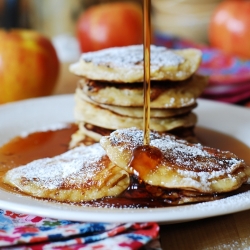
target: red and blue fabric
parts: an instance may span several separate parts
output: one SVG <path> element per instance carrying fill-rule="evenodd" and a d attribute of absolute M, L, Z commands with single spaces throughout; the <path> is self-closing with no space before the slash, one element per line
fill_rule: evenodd
<path fill-rule="evenodd" d="M 109 249 L 117 249 L 136 250 L 146 245 L 151 241 L 158 238 L 159 232 L 159 227 L 157 223 L 96 223 L 78 222 L 45 218 L 37 216 L 15 213 L 10 211 L 0 210 L 0 249 L 6 249 L 27 250 L 63 249 L 61 250 L 96 249 L 100 250 Z"/>

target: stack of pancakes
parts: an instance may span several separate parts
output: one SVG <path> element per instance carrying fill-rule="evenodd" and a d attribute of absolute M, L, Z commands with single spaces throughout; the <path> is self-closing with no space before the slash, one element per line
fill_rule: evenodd
<path fill-rule="evenodd" d="M 78 62 L 70 66 L 70 71 L 75 74 L 81 77 L 75 93 L 75 118 L 79 128 L 77 132 L 72 136 L 70 147 L 74 147 L 81 144 L 89 145 L 100 140 L 101 136 L 109 135 L 113 130 L 132 127 L 143 129 L 143 82 L 144 78 L 143 61 L 143 46 L 139 45 L 137 46 L 132 46 L 107 49 L 95 52 L 84 53 Z M 205 77 L 195 74 L 201 62 L 201 52 L 196 49 L 170 50 L 164 47 L 159 47 L 151 45 L 151 110 L 150 129 L 156 131 L 164 133 L 171 133 L 187 140 L 195 140 L 193 129 L 197 121 L 196 115 L 192 111 L 197 105 L 196 101 L 203 91 L 208 82 Z"/>

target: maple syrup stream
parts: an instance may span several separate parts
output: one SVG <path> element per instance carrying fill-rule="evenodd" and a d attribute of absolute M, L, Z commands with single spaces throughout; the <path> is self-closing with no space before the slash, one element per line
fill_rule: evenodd
<path fill-rule="evenodd" d="M 143 8 L 143 12 L 144 26 L 143 24 L 144 30 L 144 44 L 143 48 L 144 56 L 144 115 L 143 120 L 144 124 L 144 145 L 149 145 L 150 143 L 150 91 L 150 54 L 151 34 L 151 26 L 150 5 L 150 0 L 144 0 Z"/>
<path fill-rule="evenodd" d="M 134 149 L 129 166 L 133 171 L 139 178 L 144 179 L 152 171 L 154 171 L 161 162 L 163 156 L 160 150 L 157 148 L 150 146 L 150 86 L 150 56 L 151 34 L 151 14 L 150 10 L 151 0 L 144 0 L 143 5 L 143 17 L 144 39 L 144 44 L 143 48 L 144 58 L 144 86 L 143 84 L 144 92 L 143 129 L 144 135 L 143 142 L 145 144 Z"/>

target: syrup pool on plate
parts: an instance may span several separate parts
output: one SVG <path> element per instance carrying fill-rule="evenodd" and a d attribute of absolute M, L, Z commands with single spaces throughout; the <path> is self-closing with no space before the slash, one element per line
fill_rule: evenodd
<path fill-rule="evenodd" d="M 51 157 L 62 153 L 68 150 L 71 135 L 77 130 L 77 125 L 71 124 L 66 128 L 50 131 L 32 133 L 27 136 L 14 138 L 0 148 L 0 178 L 10 169 L 11 169 L 37 159 L 47 157 Z M 74 204 L 79 206 L 110 207 L 129 208 L 160 207 L 165 207 L 170 205 L 162 199 L 155 199 L 146 191 L 145 184 L 141 182 L 135 177 L 131 177 L 131 184 L 127 190 L 120 196 L 111 198 L 110 197 L 101 199 L 96 201 Z M 249 148 L 237 139 L 221 133 L 207 129 L 197 127 L 196 130 L 197 136 L 201 142 L 208 146 L 216 147 L 229 150 L 233 152 L 243 159 L 249 164 L 250 162 Z M 20 194 L 20 192 L 0 182 L 0 188 L 9 192 Z M 153 168 L 157 161 L 152 163 Z M 250 185 L 243 185 L 248 187 Z M 244 190 L 247 187 L 243 187 Z M 245 191 L 241 189 L 240 191 Z"/>

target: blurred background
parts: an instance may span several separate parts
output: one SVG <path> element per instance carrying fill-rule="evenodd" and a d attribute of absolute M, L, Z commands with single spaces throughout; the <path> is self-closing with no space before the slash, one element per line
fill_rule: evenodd
<path fill-rule="evenodd" d="M 55 36 L 61 34 L 68 33 L 75 34 L 75 24 L 79 16 L 84 10 L 93 5 L 108 2 L 121 2 L 116 0 L 48 0 L 0 0 L 0 27 L 14 28 L 13 27 L 34 29 L 42 33 L 51 38 Z M 140 0 L 134 0 L 134 2 L 142 3 Z"/>
<path fill-rule="evenodd" d="M 75 24 L 80 14 L 86 9 L 93 5 L 108 2 L 122 2 L 117 0 L 32 0 L 0 0 L 0 27 L 18 27 L 35 29 L 50 37 L 65 33 L 70 33 L 74 34 L 75 30 Z M 155 31 L 162 33 L 172 34 L 186 38 L 192 39 L 195 41 L 207 42 L 208 27 L 211 16 L 216 6 L 222 0 L 152 0 L 152 25 Z M 138 3 L 142 5 L 142 0 L 130 0 Z"/>
<path fill-rule="evenodd" d="M 152 41 L 157 45 L 161 45 L 173 48 L 197 47 L 203 51 L 203 61 L 199 73 L 207 75 L 210 80 L 210 84 L 202 97 L 220 101 L 245 105 L 250 107 L 250 47 L 249 43 L 250 35 L 250 1 L 238 0 L 151 0 L 152 28 L 153 32 Z M 77 35 L 77 24 L 81 15 L 91 7 L 95 6 L 99 6 L 104 3 L 131 2 L 139 4 L 142 8 L 143 0 L 120 1 L 116 0 L 21 0 L 0 0 L 0 28 L 25 28 L 37 31 L 51 39 L 55 47 L 61 64 L 59 83 L 54 93 L 59 94 L 67 92 L 73 93 L 75 89 L 75 83 L 77 78 L 68 72 L 68 66 L 73 62 L 78 60 L 83 50 L 79 43 L 79 38 Z M 238 42 L 244 35 L 237 35 L 242 29 L 248 39 L 244 46 Z M 222 28 L 220 26 L 224 18 L 233 16 Z M 236 47 L 243 49 L 243 52 L 234 51 Z M 211 27 L 218 27 L 218 30 L 211 32 Z M 248 2 L 246 7 L 239 5 L 244 2 Z M 241 9 L 240 13 L 236 17 L 237 9 Z M 124 21 L 124 25 L 129 22 L 127 17 Z M 228 2 L 233 2 L 234 6 L 229 6 Z M 220 13 L 216 16 L 220 9 L 224 14 L 224 16 Z M 234 33 L 232 37 L 228 35 L 229 32 Z M 214 40 L 220 39 L 219 43 Z M 240 19 L 244 17 L 245 22 Z M 218 19 L 220 24 L 216 23 Z"/>

